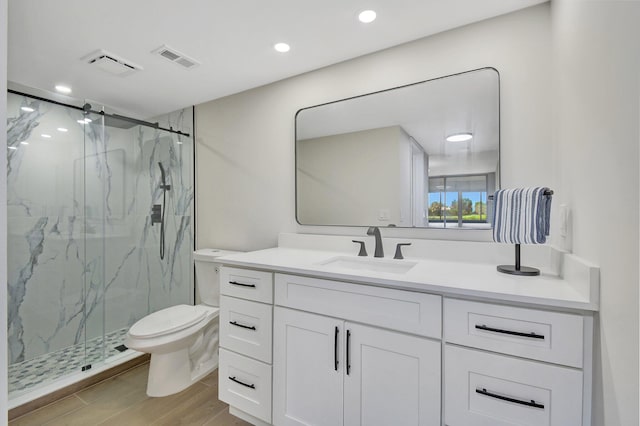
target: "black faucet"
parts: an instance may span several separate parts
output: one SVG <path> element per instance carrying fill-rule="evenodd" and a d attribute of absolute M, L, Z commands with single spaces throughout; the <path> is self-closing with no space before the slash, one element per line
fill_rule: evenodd
<path fill-rule="evenodd" d="M 374 257 L 384 257 L 382 242 L 380 231 L 378 227 L 374 226 L 375 227 L 369 227 L 367 231 L 367 235 L 371 236 L 372 234 L 375 238 L 375 250 Z"/>

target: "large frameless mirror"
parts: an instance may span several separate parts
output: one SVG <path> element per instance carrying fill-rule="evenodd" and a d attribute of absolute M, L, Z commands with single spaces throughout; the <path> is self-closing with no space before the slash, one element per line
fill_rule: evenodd
<path fill-rule="evenodd" d="M 492 207 L 489 196 L 499 188 L 499 142 L 499 74 L 494 68 L 484 68 L 302 109 L 296 115 L 296 220 L 303 225 L 382 226 L 395 227 L 490 228 Z"/>

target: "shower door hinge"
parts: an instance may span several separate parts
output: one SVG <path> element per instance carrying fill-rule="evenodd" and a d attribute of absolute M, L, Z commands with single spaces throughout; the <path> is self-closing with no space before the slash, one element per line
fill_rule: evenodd
<path fill-rule="evenodd" d="M 90 364 L 88 364 L 82 367 L 82 371 L 85 371 L 91 369 L 92 365 Z"/>

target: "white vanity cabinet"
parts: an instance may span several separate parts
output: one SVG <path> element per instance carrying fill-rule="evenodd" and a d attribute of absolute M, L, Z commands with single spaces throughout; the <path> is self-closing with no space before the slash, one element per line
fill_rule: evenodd
<path fill-rule="evenodd" d="M 220 399 L 230 404 L 230 412 L 256 425 L 386 426 L 391 425 L 466 426 L 591 426 L 593 310 L 540 297 L 544 292 L 529 286 L 559 286 L 559 282 L 546 283 L 545 278 L 504 282 L 505 288 L 518 283 L 510 292 L 530 291 L 534 296 L 521 300 L 501 298 L 502 293 L 488 291 L 484 295 L 452 293 L 451 286 L 407 289 L 409 281 L 334 275 L 335 280 L 320 271 L 287 268 L 291 257 L 307 255 L 286 250 L 237 255 L 238 267 L 223 266 L 221 273 Z M 482 273 L 494 279 L 505 279 L 492 268 Z M 446 273 L 455 274 L 448 263 Z"/>
<path fill-rule="evenodd" d="M 273 422 L 277 426 L 294 425 L 435 425 L 440 425 L 441 341 L 423 337 L 434 332 L 433 338 L 439 338 L 441 319 L 441 298 L 437 296 L 276 273 L 276 305 L 274 315 L 273 394 Z M 384 322 L 386 316 L 406 318 L 406 322 L 394 321 L 394 327 L 404 331 L 389 330 L 364 324 Z M 407 328 L 424 336 L 406 334 Z M 333 316 L 310 313 L 330 311 Z M 291 308 L 305 309 L 312 312 L 305 312 Z M 351 322 L 352 318 L 365 323 Z"/>

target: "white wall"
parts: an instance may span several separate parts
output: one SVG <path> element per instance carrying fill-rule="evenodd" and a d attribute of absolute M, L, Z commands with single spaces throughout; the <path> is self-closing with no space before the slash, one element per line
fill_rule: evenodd
<path fill-rule="evenodd" d="M 595 410 L 594 425 L 638 425 L 638 300 L 639 184 L 638 162 L 640 134 L 638 129 L 640 60 L 640 2 L 558 0 L 552 3 L 554 62 L 554 118 L 553 122 L 557 178 L 558 183 L 554 203 L 566 203 L 573 211 L 573 252 L 601 266 L 601 307 L 596 338 L 595 377 Z M 565 243 L 554 231 L 556 243 Z"/>
<path fill-rule="evenodd" d="M 468 70 L 491 66 L 501 73 L 501 129 L 502 181 L 504 186 L 552 185 L 551 132 L 550 9 L 546 4 L 447 32 L 200 105 L 196 106 L 197 166 L 197 246 L 249 250 L 275 246 L 279 231 L 314 231 L 336 233 L 342 230 L 334 227 L 301 227 L 295 222 L 294 155 L 294 115 L 300 108 Z M 385 229 L 384 235 L 434 237 L 443 236 L 468 239 L 489 239 L 489 231 L 397 230 Z M 364 235 L 364 228 L 352 228 L 345 231 Z"/>
<path fill-rule="evenodd" d="M 0 150 L 3 154 L 3 158 L 0 162 L 0 302 L 0 347 L 0 424 L 6 424 L 7 401 L 7 329 L 6 325 L 7 317 L 7 310 L 6 303 L 7 297 L 6 240 L 6 156 L 7 149 L 6 140 L 7 135 L 6 126 L 7 54 L 7 29 L 8 25 L 7 14 L 7 0 L 0 0 L 0 26 L 2 34 L 0 34 Z"/>

